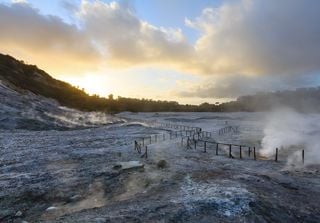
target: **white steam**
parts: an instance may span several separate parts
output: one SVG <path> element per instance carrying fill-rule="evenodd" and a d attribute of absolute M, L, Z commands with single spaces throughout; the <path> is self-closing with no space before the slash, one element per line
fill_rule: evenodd
<path fill-rule="evenodd" d="M 82 112 L 75 109 L 60 106 L 59 108 L 59 112 L 54 113 L 50 112 L 45 112 L 46 115 L 54 119 L 56 123 L 67 127 L 93 127 L 103 125 L 116 123 L 123 122 L 123 120 L 115 116 L 106 114 L 107 113 L 99 112 Z"/>
<path fill-rule="evenodd" d="M 319 142 L 320 136 L 320 115 L 310 114 L 304 114 L 298 113 L 291 109 L 283 108 L 284 109 L 279 109 L 269 113 L 264 131 L 264 136 L 262 142 L 262 149 L 260 152 L 261 155 L 270 157 L 274 155 L 277 147 L 279 150 L 279 154 L 286 154 L 289 156 L 288 163 L 295 165 L 294 163 L 298 161 L 301 163 L 301 150 L 305 149 L 305 164 L 320 164 L 320 146 Z"/>

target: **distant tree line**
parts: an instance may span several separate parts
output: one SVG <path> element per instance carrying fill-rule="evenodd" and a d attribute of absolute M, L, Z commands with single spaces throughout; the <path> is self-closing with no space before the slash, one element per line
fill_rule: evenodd
<path fill-rule="evenodd" d="M 111 94 L 108 98 L 100 97 L 97 95 L 90 96 L 81 89 L 75 87 L 65 82 L 53 78 L 44 71 L 38 68 L 34 65 L 26 65 L 23 61 L 19 61 L 10 56 L 6 55 L 0 54 L 0 78 L 5 80 L 17 87 L 17 90 L 27 90 L 39 95 L 57 100 L 61 105 L 85 111 L 103 111 L 111 113 L 115 113 L 124 111 L 139 112 L 228 112 L 247 111 L 251 112 L 256 111 L 265 111 L 280 106 L 289 106 L 301 111 L 312 112 L 320 112 L 320 88 L 310 88 L 298 89 L 294 91 L 286 91 L 270 93 L 261 93 L 254 95 L 240 97 L 235 101 L 219 104 L 214 104 L 204 103 L 200 105 L 182 105 L 174 101 L 165 101 L 119 97 L 115 99 Z"/>

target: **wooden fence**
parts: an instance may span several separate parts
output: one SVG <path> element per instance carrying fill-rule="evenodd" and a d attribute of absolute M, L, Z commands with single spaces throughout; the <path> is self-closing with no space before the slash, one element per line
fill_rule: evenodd
<path fill-rule="evenodd" d="M 219 156 L 219 150 L 222 145 L 228 148 L 228 157 L 233 159 L 236 158 L 234 151 L 238 150 L 239 159 L 243 159 L 245 154 L 250 158 L 254 160 L 258 159 L 256 150 L 256 146 L 244 145 L 221 142 L 218 142 L 214 140 L 212 132 L 202 131 L 202 129 L 198 127 L 187 126 L 170 123 L 164 123 L 153 121 L 143 121 L 152 127 L 176 129 L 174 131 L 170 130 L 168 134 L 164 133 L 160 134 L 155 134 L 144 137 L 140 137 L 134 141 L 134 148 L 138 153 L 143 155 L 140 157 L 148 158 L 148 149 L 147 145 L 149 145 L 153 143 L 157 143 L 162 141 L 175 139 L 181 136 L 181 145 L 183 146 L 186 141 L 186 149 L 196 149 L 202 146 L 204 154 L 206 153 L 210 145 L 215 145 L 215 154 Z M 231 132 L 238 133 L 238 126 L 228 126 L 219 130 L 219 135 Z M 276 148 L 274 161 L 278 163 L 278 156 L 279 152 L 278 148 Z M 302 162 L 304 165 L 305 157 L 305 152 L 303 149 L 301 153 L 302 157 Z M 146 151 L 142 154 L 142 148 Z M 140 122 L 143 120 L 139 120 Z"/>

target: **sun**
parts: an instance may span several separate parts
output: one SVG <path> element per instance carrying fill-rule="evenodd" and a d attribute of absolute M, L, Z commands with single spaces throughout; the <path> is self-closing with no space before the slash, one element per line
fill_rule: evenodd
<path fill-rule="evenodd" d="M 76 87 L 83 90 L 90 95 L 97 95 L 102 97 L 106 97 L 107 95 L 111 93 L 109 85 L 110 85 L 109 81 L 104 77 L 102 75 L 96 74 L 85 74 L 87 75 L 73 76 L 65 76 L 61 77 L 62 80 L 67 82 Z"/>

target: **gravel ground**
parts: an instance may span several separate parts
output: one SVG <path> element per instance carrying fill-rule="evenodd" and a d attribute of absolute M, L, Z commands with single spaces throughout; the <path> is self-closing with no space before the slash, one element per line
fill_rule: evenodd
<path fill-rule="evenodd" d="M 0 222 L 178 222 L 320 222 L 320 165 L 306 166 L 302 168 L 289 169 L 284 158 L 277 163 L 270 160 L 255 160 L 245 155 L 243 159 L 229 159 L 222 147 L 217 157 L 212 147 L 205 154 L 200 147 L 196 150 L 188 150 L 180 144 L 180 139 L 167 140 L 150 145 L 148 159 L 142 158 L 133 148 L 133 142 L 136 138 L 157 133 L 167 133 L 162 129 L 158 129 L 131 122 L 87 129 L 64 131 L 52 131 L 0 130 Z M 223 140 L 229 139 L 233 142 L 258 143 L 262 132 L 257 116 L 241 115 L 235 118 L 231 115 L 193 114 L 183 120 L 174 114 L 121 114 L 121 117 L 157 119 L 179 123 L 199 125 L 205 129 L 214 131 L 228 121 L 240 126 L 241 134 L 225 136 Z M 144 163 L 144 168 L 125 170 L 113 168 L 117 162 L 138 161 Z M 160 160 L 165 160 L 165 165 L 159 165 Z"/>

